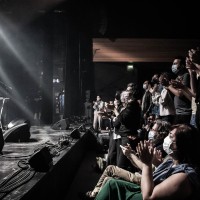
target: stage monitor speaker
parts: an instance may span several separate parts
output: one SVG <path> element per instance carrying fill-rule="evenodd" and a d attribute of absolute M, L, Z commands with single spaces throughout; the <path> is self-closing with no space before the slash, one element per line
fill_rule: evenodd
<path fill-rule="evenodd" d="M 59 121 L 52 125 L 52 129 L 57 130 L 68 130 L 70 126 L 69 120 L 66 118 L 67 119 L 63 119 Z"/>
<path fill-rule="evenodd" d="M 3 135 L 5 142 L 28 142 L 30 138 L 30 124 L 24 123 L 16 125 L 9 129 L 5 131 Z"/>
<path fill-rule="evenodd" d="M 77 128 L 75 129 L 71 132 L 70 137 L 74 139 L 79 139 L 81 135 L 80 134 L 79 130 Z"/>
<path fill-rule="evenodd" d="M 30 121 L 29 120 L 21 119 L 15 119 L 11 121 L 7 126 L 8 130 L 9 129 L 17 125 L 19 125 L 25 123 L 30 126 Z"/>
<path fill-rule="evenodd" d="M 4 146 L 4 139 L 2 129 L 0 127 L 0 155 L 2 152 L 2 150 Z"/>
<path fill-rule="evenodd" d="M 49 147 L 44 147 L 32 155 L 30 159 L 29 158 L 29 163 L 31 167 L 35 169 L 36 171 L 41 172 L 45 172 L 49 171 L 50 167 L 54 164 L 53 163 L 52 157 L 48 148 Z"/>

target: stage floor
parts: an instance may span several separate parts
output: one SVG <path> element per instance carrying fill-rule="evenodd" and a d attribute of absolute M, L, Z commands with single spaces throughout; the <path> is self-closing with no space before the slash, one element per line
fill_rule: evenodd
<path fill-rule="evenodd" d="M 16 161 L 20 159 L 25 159 L 33 155 L 33 153 L 47 144 L 54 144 L 58 143 L 60 138 L 64 136 L 69 136 L 72 130 L 52 130 L 51 126 L 45 125 L 47 126 L 31 126 L 30 129 L 31 137 L 30 135 L 30 140 L 27 142 L 22 142 L 18 143 L 12 142 L 5 142 L 2 152 L 3 154 L 0 158 L 1 163 L 0 168 L 0 175 L 1 179 L 3 173 L 3 176 L 10 174 L 12 172 L 16 165 Z"/>
<path fill-rule="evenodd" d="M 45 146 L 52 145 L 57 145 L 61 143 L 63 139 L 69 138 L 71 144 L 67 145 L 60 145 L 64 148 L 57 152 L 57 155 L 53 159 L 53 169 L 48 172 L 37 172 L 32 179 L 28 182 L 10 192 L 2 198 L 0 196 L 0 199 L 4 199 L 6 200 L 10 199 L 14 200 L 23 199 L 54 199 L 56 195 L 59 198 L 66 196 L 66 187 L 69 186 L 72 181 L 79 166 L 84 155 L 87 138 L 81 139 L 85 137 L 85 132 L 80 132 L 81 138 L 79 139 L 73 139 L 69 137 L 72 131 L 81 126 L 79 125 L 74 126 L 68 130 L 53 130 L 50 126 L 31 126 L 30 129 L 31 136 L 29 142 L 18 143 L 8 142 L 5 143 L 2 151 L 3 155 L 0 156 L 0 184 L 8 179 L 10 175 L 16 172 L 19 168 L 19 162 L 23 160 L 27 161 L 34 153 L 40 149 Z M 62 186 L 65 181 L 65 188 Z M 37 196 L 39 193 L 44 193 L 39 196 Z M 41 186 L 37 186 L 38 181 Z M 32 194 L 28 194 L 33 190 Z M 40 182 L 45 182 L 44 185 Z M 52 181 L 53 185 L 49 183 Z M 0 195 L 1 193 L 1 187 L 0 189 Z M 36 187 L 38 192 L 36 192 Z M 48 196 L 44 196 L 48 194 Z"/>

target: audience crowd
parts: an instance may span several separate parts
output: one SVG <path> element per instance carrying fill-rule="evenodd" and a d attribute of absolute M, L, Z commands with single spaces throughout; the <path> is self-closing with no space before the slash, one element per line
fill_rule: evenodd
<path fill-rule="evenodd" d="M 99 95 L 94 103 L 94 130 L 101 133 L 103 122 L 107 121 L 106 129 L 109 129 L 109 146 L 107 160 L 107 165 L 94 189 L 87 192 L 83 198 L 87 199 L 108 200 L 112 199 L 126 200 L 131 199 L 135 200 L 160 199 L 200 199 L 200 195 L 199 191 L 200 187 L 200 147 L 199 142 L 200 135 L 199 131 L 200 125 L 200 48 L 189 49 L 186 57 L 176 56 L 172 62 L 171 72 L 156 73 L 151 77 L 143 82 L 143 96 L 138 95 L 138 85 L 135 83 L 129 83 L 123 91 L 116 91 L 115 98 L 108 103 L 102 101 Z"/>

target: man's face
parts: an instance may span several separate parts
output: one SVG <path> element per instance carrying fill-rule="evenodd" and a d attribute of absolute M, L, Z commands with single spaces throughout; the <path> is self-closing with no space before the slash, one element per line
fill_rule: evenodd
<path fill-rule="evenodd" d="M 97 98 L 97 101 L 99 101 L 101 100 L 100 96 L 97 96 L 96 100 Z"/>
<path fill-rule="evenodd" d="M 124 94 L 124 99 L 126 103 L 130 98 L 129 92 L 127 91 L 125 91 Z"/>
<path fill-rule="evenodd" d="M 180 69 L 181 67 L 181 60 L 179 59 L 174 59 L 173 64 L 173 65 L 177 65 L 177 69 Z"/>

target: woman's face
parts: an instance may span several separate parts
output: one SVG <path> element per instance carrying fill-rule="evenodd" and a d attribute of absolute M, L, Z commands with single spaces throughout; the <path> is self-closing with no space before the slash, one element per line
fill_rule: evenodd
<path fill-rule="evenodd" d="M 155 123 L 152 128 L 152 130 L 156 132 L 157 134 L 158 128 L 158 124 Z"/>

